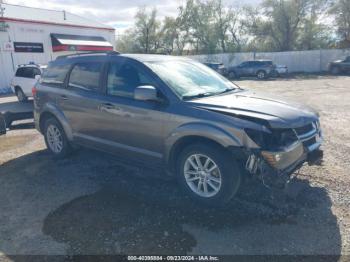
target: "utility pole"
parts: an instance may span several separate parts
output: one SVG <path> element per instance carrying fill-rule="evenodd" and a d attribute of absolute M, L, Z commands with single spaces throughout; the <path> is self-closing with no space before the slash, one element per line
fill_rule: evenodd
<path fill-rule="evenodd" d="M 0 0 L 0 18 L 3 18 L 4 14 L 4 12 L 5 8 L 2 7 L 3 1 L 4 0 Z"/>

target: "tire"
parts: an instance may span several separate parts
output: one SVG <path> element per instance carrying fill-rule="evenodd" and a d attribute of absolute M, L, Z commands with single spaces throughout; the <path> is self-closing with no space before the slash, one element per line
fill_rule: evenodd
<path fill-rule="evenodd" d="M 231 79 L 238 79 L 238 75 L 233 71 L 232 71 L 228 73 L 228 78 Z"/>
<path fill-rule="evenodd" d="M 17 87 L 16 90 L 16 95 L 18 99 L 19 102 L 26 102 L 27 100 L 27 98 L 23 91 L 20 87 Z"/>
<path fill-rule="evenodd" d="M 337 75 L 341 72 L 340 71 L 339 67 L 335 66 L 333 66 L 330 71 L 331 71 L 331 74 L 333 75 Z"/>
<path fill-rule="evenodd" d="M 222 206 L 230 200 L 237 192 L 241 183 L 241 174 L 235 160 L 231 157 L 222 149 L 220 147 L 207 144 L 196 144 L 186 147 L 180 154 L 177 163 L 177 172 L 176 172 L 179 183 L 183 190 L 194 200 L 208 206 L 217 207 Z M 195 171 L 194 166 L 190 163 L 198 164 L 196 157 L 197 156 L 202 165 L 202 170 L 206 169 L 207 170 L 214 168 L 211 172 Z M 206 160 L 210 158 L 207 168 L 205 168 Z M 198 183 L 202 183 L 199 191 L 198 188 Z M 205 186 L 207 189 L 207 194 L 205 191 Z M 217 167 L 215 169 L 214 163 Z"/>
<path fill-rule="evenodd" d="M 256 74 L 257 79 L 261 80 L 262 79 L 266 79 L 267 77 L 267 73 L 263 70 L 259 70 Z"/>
<path fill-rule="evenodd" d="M 71 151 L 71 147 L 64 131 L 64 130 L 59 122 L 54 118 L 49 118 L 45 121 L 44 130 L 44 136 L 46 145 L 51 154 L 56 158 L 63 158 L 67 156 Z"/>

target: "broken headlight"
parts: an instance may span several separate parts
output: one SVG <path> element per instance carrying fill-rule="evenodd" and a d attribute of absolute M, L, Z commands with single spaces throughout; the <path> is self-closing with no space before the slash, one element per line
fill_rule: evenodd
<path fill-rule="evenodd" d="M 248 128 L 244 130 L 251 140 L 252 140 L 263 149 L 272 150 L 277 150 L 290 145 L 296 142 L 298 139 L 295 133 L 292 129 L 270 129 L 270 133 L 253 129 Z"/>

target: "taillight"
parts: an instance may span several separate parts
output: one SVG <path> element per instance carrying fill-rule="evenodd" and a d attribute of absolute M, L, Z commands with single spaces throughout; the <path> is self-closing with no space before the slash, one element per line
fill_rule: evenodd
<path fill-rule="evenodd" d="M 32 90 L 32 96 L 35 97 L 37 92 L 37 91 L 36 87 L 33 87 Z"/>

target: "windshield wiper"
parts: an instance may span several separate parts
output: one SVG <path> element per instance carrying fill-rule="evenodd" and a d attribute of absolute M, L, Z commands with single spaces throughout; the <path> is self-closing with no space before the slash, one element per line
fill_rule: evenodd
<path fill-rule="evenodd" d="M 225 90 L 217 93 L 215 94 L 221 94 L 233 91 L 234 90 L 236 89 L 234 88 L 226 88 Z"/>
<path fill-rule="evenodd" d="M 210 96 L 217 95 L 233 91 L 234 90 L 236 89 L 234 88 L 226 88 L 225 90 L 218 92 L 209 92 L 201 93 L 193 95 L 185 95 L 181 98 L 185 99 L 183 100 L 198 98 Z"/>
<path fill-rule="evenodd" d="M 215 92 L 207 92 L 203 93 L 199 93 L 194 95 L 186 95 L 182 96 L 182 99 L 186 100 L 191 99 L 204 97 L 209 96 L 216 94 Z"/>

